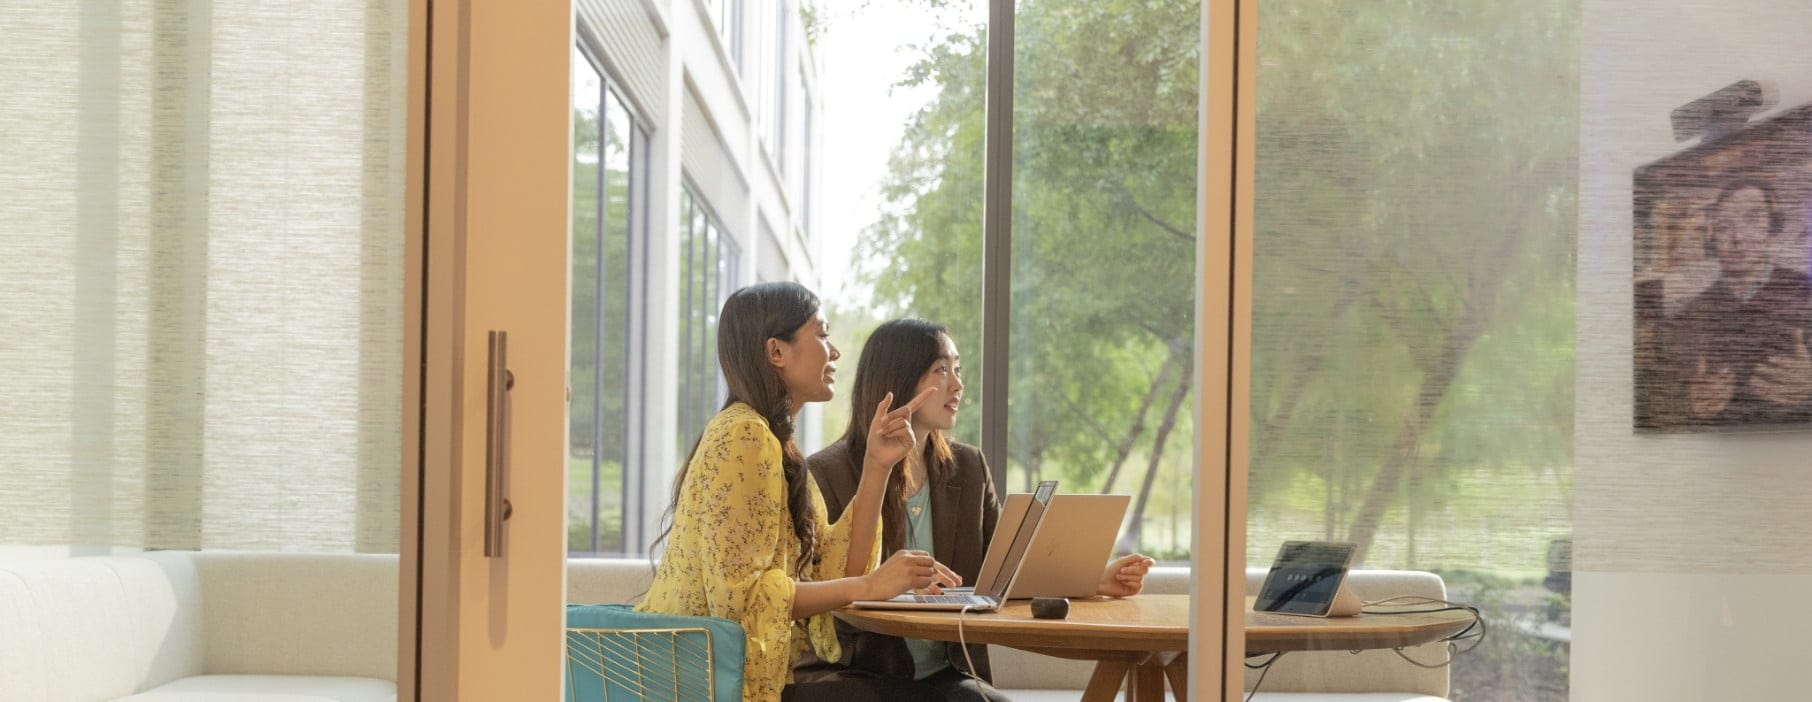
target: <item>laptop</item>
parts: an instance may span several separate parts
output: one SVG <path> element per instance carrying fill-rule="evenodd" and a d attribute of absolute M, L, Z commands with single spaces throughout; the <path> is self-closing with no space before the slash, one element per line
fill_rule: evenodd
<path fill-rule="evenodd" d="M 1015 576 L 1024 560 L 1034 534 L 1056 489 L 1057 481 L 1041 481 L 1031 495 L 1018 494 L 1010 495 L 994 537 L 991 541 L 973 592 L 933 595 L 903 594 L 888 600 L 864 600 L 852 602 L 851 606 L 874 609 L 889 609 L 994 611 L 1004 604 Z"/>
<path fill-rule="evenodd" d="M 1104 567 L 1110 558 L 1130 501 L 1129 495 L 1064 494 L 1054 496 L 1047 506 L 1013 584 L 1012 598 L 1051 597 L 1088 597 L 1097 594 Z"/>

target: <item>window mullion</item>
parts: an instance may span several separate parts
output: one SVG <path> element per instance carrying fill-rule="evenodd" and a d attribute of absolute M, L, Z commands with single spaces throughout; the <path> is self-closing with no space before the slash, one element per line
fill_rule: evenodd
<path fill-rule="evenodd" d="M 994 460 L 993 476 L 997 493 L 1006 494 L 1009 470 L 1007 447 L 1009 342 L 1011 291 L 1011 209 L 1013 113 L 1013 58 L 1016 3 L 1012 0 L 989 0 L 985 147 L 983 267 L 981 445 L 984 455 Z"/>

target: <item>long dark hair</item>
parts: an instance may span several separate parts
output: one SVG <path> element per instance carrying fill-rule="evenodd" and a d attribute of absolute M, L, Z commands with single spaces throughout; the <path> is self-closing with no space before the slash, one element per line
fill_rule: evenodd
<path fill-rule="evenodd" d="M 876 328 L 867 339 L 858 362 L 849 424 L 842 438 L 849 450 L 853 468 L 859 472 L 866 449 L 867 432 L 878 404 L 889 392 L 893 393 L 893 406 L 898 407 L 914 398 L 919 381 L 940 357 L 943 350 L 938 336 L 949 334 L 946 326 L 924 320 L 908 318 L 889 321 Z M 908 463 L 902 460 L 888 481 L 881 508 L 884 553 L 891 553 L 903 547 L 907 525 L 903 475 Z M 954 456 L 942 431 L 932 430 L 926 438 L 924 458 L 927 466 L 927 486 L 941 482 L 952 464 Z"/>
<path fill-rule="evenodd" d="M 766 341 L 771 338 L 793 343 L 796 331 L 820 310 L 820 300 L 810 290 L 793 282 L 762 283 L 739 289 L 726 300 L 720 313 L 717 340 L 718 361 L 729 390 L 724 408 L 739 402 L 750 406 L 766 418 L 769 429 L 782 446 L 782 468 L 786 483 L 788 508 L 801 549 L 795 565 L 801 576 L 807 572 L 807 566 L 818 562 L 818 536 L 809 490 L 810 477 L 796 443 L 792 408 L 781 373 L 767 361 Z M 673 498 L 664 517 L 666 525 L 654 544 L 663 542 L 671 532 L 673 515 L 692 460 L 703 436 L 697 439 L 674 479 Z"/>

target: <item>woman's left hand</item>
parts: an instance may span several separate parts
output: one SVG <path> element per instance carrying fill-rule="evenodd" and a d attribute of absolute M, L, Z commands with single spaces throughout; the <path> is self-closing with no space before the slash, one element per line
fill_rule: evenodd
<path fill-rule="evenodd" d="M 1136 595 L 1142 591 L 1144 578 L 1155 563 L 1154 559 L 1138 554 L 1130 554 L 1109 562 L 1103 574 L 1098 587 L 1098 594 L 1111 597 L 1128 597 Z"/>

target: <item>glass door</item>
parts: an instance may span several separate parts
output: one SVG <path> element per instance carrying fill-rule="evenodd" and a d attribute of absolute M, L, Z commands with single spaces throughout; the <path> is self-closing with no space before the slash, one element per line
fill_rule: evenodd
<path fill-rule="evenodd" d="M 1374 621 L 1410 603 L 1417 609 L 1475 607 L 1483 624 L 1452 640 L 1402 648 L 1372 647 L 1362 652 L 1292 651 L 1249 658 L 1244 688 L 1270 691 L 1392 691 L 1466 700 L 1563 700 L 1569 697 L 1572 579 L 1578 405 L 1589 397 L 1576 391 L 1576 262 L 1581 164 L 1581 2 L 1474 2 L 1463 10 L 1435 5 L 1274 2 L 1257 7 L 1254 90 L 1247 105 L 1253 120 L 1249 449 L 1244 551 L 1248 587 L 1259 585 L 1287 540 L 1349 542 L 1356 548 L 1347 582 Z"/>
<path fill-rule="evenodd" d="M 1613 0 L 1559 0 L 1467 4 L 1272 2 L 1233 9 L 1255 42 L 1239 47 L 1245 99 L 1226 111 L 1253 152 L 1228 170 L 1253 184 L 1225 201 L 1252 210 L 1231 232 L 1249 253 L 1250 299 L 1234 316 L 1249 315 L 1249 363 L 1234 373 L 1251 385 L 1232 405 L 1250 422 L 1231 470 L 1247 480 L 1227 501 L 1241 526 L 1248 584 L 1257 584 L 1284 540 L 1342 541 L 1357 545 L 1354 589 L 1367 604 L 1402 594 L 1476 608 L 1484 635 L 1364 654 L 1291 652 L 1250 661 L 1244 689 L 1417 692 L 1456 700 L 1769 699 L 1803 695 L 1792 664 L 1812 612 L 1798 595 L 1806 586 L 1806 429 L 1812 421 L 1812 283 L 1808 283 L 1808 193 L 1812 191 L 1812 55 L 1792 32 L 1812 19 L 1803 3 L 1757 0 L 1695 9 Z"/>

